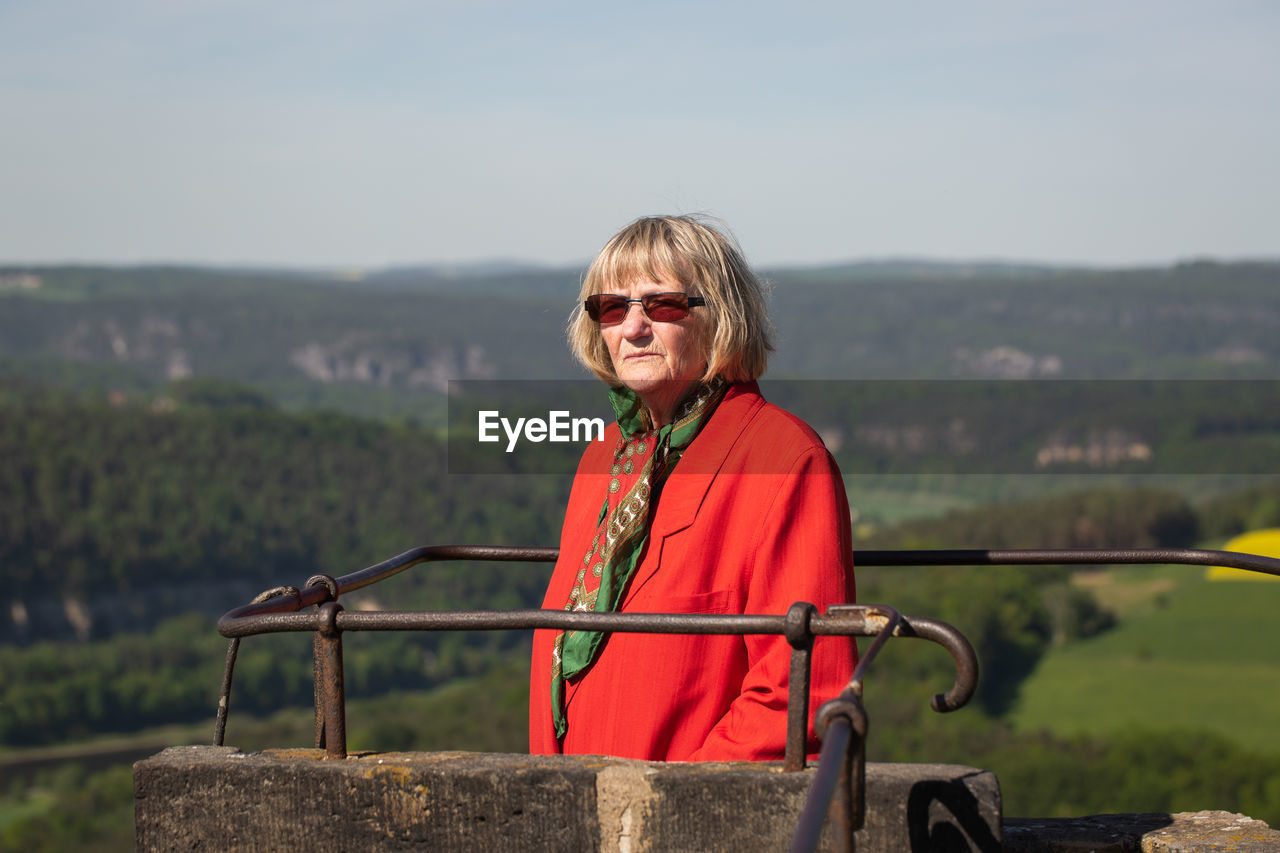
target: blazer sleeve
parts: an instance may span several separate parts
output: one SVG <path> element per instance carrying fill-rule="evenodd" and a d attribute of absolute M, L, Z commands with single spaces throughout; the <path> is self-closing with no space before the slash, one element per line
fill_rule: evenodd
<path fill-rule="evenodd" d="M 809 601 L 822 613 L 830 605 L 855 601 L 850 514 L 845 490 L 838 468 L 821 444 L 809 446 L 779 480 L 778 487 L 757 528 L 744 612 L 754 614 L 782 614 L 796 601 Z M 739 694 L 690 760 L 779 760 L 784 754 L 791 647 L 783 636 L 746 636 L 747 669 Z M 857 648 L 852 638 L 822 637 L 816 639 L 812 660 L 811 696 L 807 752 L 817 752 L 820 744 L 813 730 L 813 713 L 821 703 L 837 695 L 847 683 L 857 662 Z"/>

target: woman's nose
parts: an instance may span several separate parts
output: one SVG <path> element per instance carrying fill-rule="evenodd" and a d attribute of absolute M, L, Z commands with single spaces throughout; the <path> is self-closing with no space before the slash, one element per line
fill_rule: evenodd
<path fill-rule="evenodd" d="M 627 305 L 627 312 L 621 324 L 621 331 L 627 339 L 646 337 L 650 334 L 650 321 L 639 302 L 632 302 Z"/>

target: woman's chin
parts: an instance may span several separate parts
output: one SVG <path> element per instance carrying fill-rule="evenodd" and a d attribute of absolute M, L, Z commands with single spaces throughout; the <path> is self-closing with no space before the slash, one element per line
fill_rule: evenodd
<path fill-rule="evenodd" d="M 651 399 L 660 401 L 679 398 L 692 382 L 688 380 L 678 380 L 665 377 L 635 376 L 622 376 L 622 380 L 625 385 L 647 402 Z"/>

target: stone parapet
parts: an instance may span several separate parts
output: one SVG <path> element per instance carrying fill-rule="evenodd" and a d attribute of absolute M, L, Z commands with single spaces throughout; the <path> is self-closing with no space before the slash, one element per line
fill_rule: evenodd
<path fill-rule="evenodd" d="M 472 850 L 604 851 L 611 853 L 658 851 L 777 851 L 789 847 L 813 772 L 783 773 L 778 765 L 743 763 L 655 763 L 600 757 L 555 757 L 474 753 L 365 753 L 330 762 L 321 750 L 277 750 L 245 754 L 232 747 L 173 747 L 136 764 L 133 772 L 138 851 L 205 850 L 229 851 Z M 1175 814 L 1120 814 L 1075 818 L 1002 820 L 1000 790 L 992 773 L 955 765 L 869 764 L 867 768 L 867 821 L 855 837 L 857 851 L 1005 850 L 1009 853 L 1185 853 L 1192 851 L 1280 851 L 1280 832 L 1246 816 L 1218 811 Z M 830 849 L 828 826 L 819 849 Z"/>
<path fill-rule="evenodd" d="M 454 752 L 356 754 L 345 760 L 325 760 L 320 750 L 278 750 L 245 754 L 232 747 L 175 747 L 134 766 L 137 850 L 449 850 L 644 851 L 785 850 L 791 841 L 813 772 L 783 773 L 778 765 L 745 763 L 657 763 L 598 757 L 554 757 Z M 1001 849 L 1000 791 L 993 773 L 955 765 L 868 764 L 867 772 L 867 821 L 855 838 L 860 852 L 928 849 L 995 851 Z"/>

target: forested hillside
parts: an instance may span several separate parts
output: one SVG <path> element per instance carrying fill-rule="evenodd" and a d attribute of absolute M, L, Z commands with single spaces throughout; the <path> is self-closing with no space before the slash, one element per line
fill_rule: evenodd
<path fill-rule="evenodd" d="M 435 430 L 320 411 L 286 414 L 251 389 L 210 380 L 183 380 L 150 397 L 69 395 L 10 378 L 0 386 L 0 576 L 14 603 L 0 621 L 0 637 L 35 639 L 77 632 L 84 638 L 142 626 L 199 602 L 205 613 L 227 608 L 264 586 L 324 571 L 343 574 L 418 544 L 451 542 L 554 544 L 575 452 L 557 448 L 553 475 L 468 475 L 449 470 L 446 443 Z M 1189 474 L 1280 471 L 1280 411 L 1271 382 L 1209 384 L 1192 398 L 1180 393 L 1091 395 L 1085 407 L 1074 382 L 1033 386 L 954 383 L 860 392 L 854 383 L 781 400 L 832 437 L 856 507 L 868 475 L 923 484 L 942 476 L 1035 472 L 1034 461 L 1054 435 L 1100 436 L 1128 429 L 1124 447 L 1143 441 L 1144 458 L 1058 460 L 1041 468 L 1044 492 L 1055 489 L 1053 473 L 1105 472 L 1138 475 L 1161 472 Z M 1101 492 L 1088 508 L 1027 504 L 955 524 L 944 518 L 918 522 L 897 534 L 938 547 L 973 545 L 1024 547 L 1191 544 L 1199 533 L 1193 511 L 1184 504 L 1164 508 L 1171 498 Z M 468 580 L 419 582 L 408 594 L 419 605 L 530 605 L 538 599 L 538 580 L 501 581 L 487 569 L 461 575 Z M 1043 524 L 1038 517 L 1068 512 L 1094 520 L 1062 531 Z M 956 410 L 967 411 L 966 442 L 957 447 Z M 497 451 L 502 461 L 521 458 Z"/>
<path fill-rule="evenodd" d="M 209 614 L 230 608 L 266 586 L 299 581 L 318 571 L 345 574 L 418 544 L 451 542 L 544 543 L 558 526 L 567 494 L 563 477 L 447 477 L 443 440 L 419 428 L 358 419 L 331 412 L 284 414 L 251 393 L 208 384 L 179 384 L 171 394 L 134 402 L 60 396 L 11 379 L 0 388 L 0 577 L 12 603 L 0 619 L 0 635 L 12 640 L 67 636 L 74 629 L 84 638 L 147 628 L 162 617 L 196 609 Z M 433 568 L 429 581 L 419 573 L 399 594 L 419 606 L 526 606 L 539 600 L 541 577 L 490 568 Z"/>
<path fill-rule="evenodd" d="M 1166 379 L 1276 377 L 1280 349 L 1274 334 L 1280 323 L 1280 265 L 1198 262 L 1159 269 L 1105 270 L 918 269 L 911 274 L 854 276 L 849 268 L 776 272 L 773 305 L 781 340 L 776 367 L 787 375 L 811 378 L 1076 378 L 1089 379 L 1162 378 Z"/>

